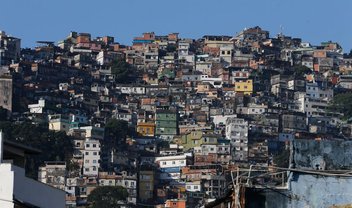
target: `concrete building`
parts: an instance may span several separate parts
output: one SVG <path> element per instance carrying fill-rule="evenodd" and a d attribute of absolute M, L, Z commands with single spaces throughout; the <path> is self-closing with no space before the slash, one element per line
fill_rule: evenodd
<path fill-rule="evenodd" d="M 0 31 L 0 66 L 4 65 L 8 65 L 14 62 L 18 62 L 20 57 L 21 40 L 18 38 L 12 37 L 6 34 L 5 31 Z"/>
<path fill-rule="evenodd" d="M 138 184 L 139 182 L 138 189 L 138 196 L 140 201 L 145 202 L 152 200 L 153 200 L 154 196 L 154 191 L 155 175 L 154 171 L 150 170 L 143 170 L 139 171 L 139 179 Z"/>
<path fill-rule="evenodd" d="M 41 182 L 49 185 L 62 190 L 65 190 L 66 169 L 66 162 L 60 161 L 47 161 L 44 166 L 39 167 L 38 176 L 38 180 Z"/>
<path fill-rule="evenodd" d="M 12 112 L 13 108 L 13 80 L 11 75 L 1 75 L 0 78 L 0 107 L 1 107 L 9 111 L 10 112 Z"/>
<path fill-rule="evenodd" d="M 230 140 L 231 146 L 231 150 L 232 160 L 235 161 L 247 161 L 248 153 L 248 122 L 241 118 L 228 118 L 226 122 L 226 139 Z"/>
<path fill-rule="evenodd" d="M 132 204 L 136 204 L 137 200 L 137 174 L 133 173 L 129 173 L 126 171 L 121 171 L 122 177 L 116 181 L 116 185 L 119 186 L 121 186 L 127 189 L 128 195 L 127 202 Z"/>
<path fill-rule="evenodd" d="M 306 93 L 308 97 L 315 99 L 321 99 L 330 100 L 333 98 L 334 94 L 333 95 L 333 90 L 327 87 L 327 82 L 323 81 L 318 81 L 320 82 L 307 82 L 306 85 Z"/>

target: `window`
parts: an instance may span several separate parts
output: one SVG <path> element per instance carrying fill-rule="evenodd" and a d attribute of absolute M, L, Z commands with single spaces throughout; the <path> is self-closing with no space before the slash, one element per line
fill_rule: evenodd
<path fill-rule="evenodd" d="M 166 165 L 166 162 L 162 162 L 163 165 Z"/>
<path fill-rule="evenodd" d="M 85 160 L 85 163 L 89 163 L 89 160 Z"/>
<path fill-rule="evenodd" d="M 96 147 L 96 144 L 93 144 L 93 147 Z"/>
<path fill-rule="evenodd" d="M 176 164 L 176 162 L 174 161 L 172 161 L 172 164 Z"/>
<path fill-rule="evenodd" d="M 85 171 L 89 171 L 89 168 L 85 168 Z"/>
<path fill-rule="evenodd" d="M 87 146 L 89 149 L 90 145 L 91 144 L 86 144 L 86 148 Z"/>
<path fill-rule="evenodd" d="M 93 160 L 94 165 L 96 162 L 97 164 L 97 160 Z"/>
<path fill-rule="evenodd" d="M 89 152 L 85 152 L 85 155 L 89 155 Z"/>
<path fill-rule="evenodd" d="M 198 189 L 198 186 L 196 185 L 195 184 L 194 189 Z"/>
<path fill-rule="evenodd" d="M 97 152 L 93 152 L 93 155 L 97 155 Z"/>

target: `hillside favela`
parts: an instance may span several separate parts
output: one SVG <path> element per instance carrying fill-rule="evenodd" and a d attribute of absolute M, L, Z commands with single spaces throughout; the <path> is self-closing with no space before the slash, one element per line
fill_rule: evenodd
<path fill-rule="evenodd" d="M 58 40 L 45 39 L 34 42 L 32 47 L 25 47 L 20 44 L 26 37 L 12 36 L 10 31 L 0 31 L 0 208 L 71 208 L 75 207 L 98 208 L 137 208 L 141 207 L 172 208 L 344 208 L 352 206 L 352 50 L 345 49 L 337 42 L 330 40 L 316 44 L 305 41 L 305 37 L 293 37 L 282 30 L 277 35 L 262 26 L 253 25 L 229 35 L 205 34 L 196 38 L 189 38 L 178 32 L 162 34 L 148 31 L 131 38 L 132 42 L 125 44 L 120 43 L 118 35 L 107 34 L 100 37 L 89 31 L 67 31 L 67 35 Z"/>

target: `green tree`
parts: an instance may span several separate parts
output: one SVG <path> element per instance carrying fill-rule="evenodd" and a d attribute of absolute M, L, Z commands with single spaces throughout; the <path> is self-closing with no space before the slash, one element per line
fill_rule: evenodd
<path fill-rule="evenodd" d="M 295 76 L 297 78 L 304 78 L 304 75 L 310 73 L 311 71 L 311 69 L 303 65 L 297 65 L 293 67 Z"/>
<path fill-rule="evenodd" d="M 0 121 L 4 121 L 7 120 L 7 110 L 0 106 Z"/>
<path fill-rule="evenodd" d="M 111 64 L 111 72 L 114 76 L 115 74 L 115 81 L 118 83 L 129 83 L 131 80 L 131 75 L 134 73 L 130 64 L 123 60 L 114 60 Z"/>
<path fill-rule="evenodd" d="M 276 166 L 280 167 L 287 168 L 289 167 L 289 163 L 290 151 L 289 149 L 286 149 L 284 150 L 279 154 L 275 156 L 274 157 L 273 159 Z"/>
<path fill-rule="evenodd" d="M 88 201 L 90 205 L 91 208 L 113 208 L 120 207 L 120 206 L 118 202 L 124 200 L 128 197 L 128 193 L 126 189 L 120 186 L 101 186 L 96 188 L 92 191 L 88 197 Z"/>
<path fill-rule="evenodd" d="M 38 167 L 43 164 L 44 161 L 66 161 L 67 163 L 70 161 L 73 151 L 73 141 L 71 137 L 67 136 L 65 132 L 59 132 L 49 131 L 47 127 L 34 125 L 28 122 L 17 124 L 9 122 L 0 122 L 0 127 L 3 131 L 6 139 L 30 146 L 38 149 L 42 151 L 42 153 L 34 156 L 32 155 L 26 158 L 26 173 L 28 177 L 36 178 L 37 176 Z"/>
<path fill-rule="evenodd" d="M 178 47 L 174 44 L 169 44 L 168 46 L 167 44 L 166 51 L 169 52 L 175 52 L 177 48 Z"/>
<path fill-rule="evenodd" d="M 109 146 L 117 148 L 119 144 L 120 145 L 124 145 L 129 131 L 128 122 L 123 120 L 111 119 L 106 123 L 105 130 L 107 138 L 106 141 L 108 142 Z"/>
<path fill-rule="evenodd" d="M 331 111 L 343 113 L 342 119 L 348 119 L 352 117 L 352 104 L 351 106 L 352 100 L 352 92 L 346 92 L 348 93 L 343 93 L 335 95 L 329 107 L 330 112 Z"/>

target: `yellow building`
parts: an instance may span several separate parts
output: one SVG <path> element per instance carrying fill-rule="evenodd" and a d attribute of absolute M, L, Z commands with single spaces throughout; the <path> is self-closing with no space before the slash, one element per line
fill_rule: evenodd
<path fill-rule="evenodd" d="M 48 121 L 49 126 L 49 130 L 58 131 L 63 131 L 68 132 L 70 127 L 69 120 L 68 116 L 65 116 L 60 114 L 57 114 L 53 115 L 49 115 L 49 123 Z"/>
<path fill-rule="evenodd" d="M 235 92 L 238 93 L 243 93 L 245 95 L 251 95 L 253 92 L 253 81 L 250 79 L 245 80 L 236 82 L 235 83 Z"/>
<path fill-rule="evenodd" d="M 211 85 L 208 83 L 199 83 L 197 86 L 197 93 L 204 93 L 209 92 L 210 88 L 211 90 Z"/>
<path fill-rule="evenodd" d="M 155 134 L 155 123 L 142 123 L 142 122 L 137 124 L 137 133 L 143 136 L 154 136 Z"/>

